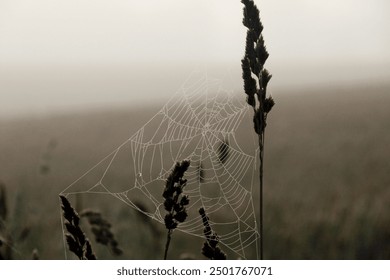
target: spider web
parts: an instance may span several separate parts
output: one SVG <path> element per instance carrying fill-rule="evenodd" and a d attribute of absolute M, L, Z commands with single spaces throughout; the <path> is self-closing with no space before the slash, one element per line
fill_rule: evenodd
<path fill-rule="evenodd" d="M 205 73 L 193 72 L 176 94 L 158 113 L 132 136 L 63 191 L 62 195 L 87 194 L 107 194 L 115 197 L 124 203 L 154 220 L 164 224 L 165 211 L 162 194 L 166 179 L 176 162 L 186 159 L 190 160 L 191 164 L 184 177 L 188 180 L 183 192 L 189 196 L 188 216 L 185 222 L 180 224 L 177 229 L 188 234 L 204 238 L 203 225 L 198 210 L 203 207 L 210 219 L 210 225 L 220 238 L 220 243 L 244 259 L 248 257 L 248 252 L 257 252 L 259 234 L 257 228 L 252 194 L 253 176 L 256 164 L 254 153 L 250 156 L 241 149 L 236 137 L 236 132 L 243 118 L 248 112 L 248 106 L 237 98 L 230 92 L 223 90 L 221 80 L 209 78 Z M 146 202 L 147 207 L 140 207 L 140 201 Z M 226 146 L 221 155 L 221 144 Z"/>

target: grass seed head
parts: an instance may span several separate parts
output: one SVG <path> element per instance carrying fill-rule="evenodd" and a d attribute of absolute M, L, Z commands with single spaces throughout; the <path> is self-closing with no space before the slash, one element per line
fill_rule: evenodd
<path fill-rule="evenodd" d="M 183 179 L 184 174 L 187 170 L 190 165 L 190 160 L 184 160 L 181 162 L 177 162 L 171 172 L 168 176 L 165 187 L 163 192 L 164 202 L 164 207 L 167 213 L 164 219 L 165 225 L 168 230 L 172 230 L 176 228 L 178 224 L 184 222 L 188 215 L 187 212 L 186 207 L 189 203 L 189 198 L 187 195 L 183 195 L 183 190 L 186 185 L 187 181 L 186 179 Z"/>
<path fill-rule="evenodd" d="M 204 228 L 204 233 L 206 240 L 203 245 L 202 250 L 202 254 L 206 257 L 212 260 L 226 260 L 227 256 L 226 255 L 220 248 L 218 245 L 219 241 L 219 238 L 217 234 L 212 229 L 209 223 L 209 219 L 203 207 L 199 209 L 199 214 L 201 215 L 202 221 Z"/>
<path fill-rule="evenodd" d="M 61 194 L 60 196 L 62 205 L 61 206 L 63 210 L 63 215 L 66 220 L 64 223 L 67 231 L 65 235 L 69 250 L 75 254 L 80 260 L 95 260 L 96 258 L 95 254 L 93 253 L 91 245 L 87 239 L 84 233 L 80 227 L 79 224 L 80 219 L 78 214 L 71 205 L 67 198 Z"/>
<path fill-rule="evenodd" d="M 103 218 L 102 214 L 97 211 L 88 209 L 81 212 L 79 216 L 87 218 L 88 221 L 91 227 L 91 230 L 95 237 L 95 241 L 103 245 L 107 246 L 112 254 L 117 255 L 122 255 L 122 250 L 118 246 L 118 242 L 117 242 L 113 233 L 111 230 L 111 224 L 107 220 Z"/>

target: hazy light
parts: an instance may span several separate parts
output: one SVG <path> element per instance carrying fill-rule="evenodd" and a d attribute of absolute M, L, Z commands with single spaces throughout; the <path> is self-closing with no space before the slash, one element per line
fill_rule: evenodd
<path fill-rule="evenodd" d="M 1 100 L 6 112 L 17 112 L 20 108 L 46 110 L 53 106 L 72 107 L 76 104 L 84 105 L 129 102 L 143 102 L 156 96 L 165 97 L 179 86 L 187 71 L 200 64 L 231 71 L 237 76 L 237 88 L 241 88 L 240 63 L 244 47 L 245 29 L 242 25 L 242 4 L 237 0 L 166 0 L 162 1 L 100 0 L 2 0 L 0 4 L 0 72 Z M 271 88 L 318 83 L 323 84 L 335 82 L 344 83 L 366 80 L 386 80 L 390 75 L 390 37 L 387 32 L 390 21 L 388 0 L 316 0 L 291 0 L 267 1 L 256 1 L 265 27 L 264 36 L 270 55 L 267 66 L 274 75 Z"/>

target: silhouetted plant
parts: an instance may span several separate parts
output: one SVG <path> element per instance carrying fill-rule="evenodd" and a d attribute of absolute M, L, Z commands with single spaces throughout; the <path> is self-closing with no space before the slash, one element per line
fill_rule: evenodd
<path fill-rule="evenodd" d="M 80 227 L 79 225 L 80 219 L 78 214 L 71 205 L 65 196 L 60 195 L 61 203 L 62 203 L 63 215 L 66 221 L 64 222 L 67 232 L 65 235 L 69 250 L 75 254 L 80 260 L 96 260 L 96 257 L 92 250 L 91 244 Z"/>
<path fill-rule="evenodd" d="M 183 195 L 183 189 L 186 185 L 187 180 L 183 178 L 184 174 L 187 170 L 191 162 L 185 159 L 184 161 L 176 163 L 172 171 L 169 175 L 167 179 L 163 194 L 164 200 L 164 207 L 167 212 L 164 219 L 166 228 L 168 229 L 166 246 L 165 247 L 164 260 L 166 260 L 172 234 L 175 228 L 177 228 L 178 224 L 184 222 L 188 216 L 187 212 L 186 207 L 189 203 L 189 199 L 187 195 Z"/>
<path fill-rule="evenodd" d="M 40 173 L 41 175 L 45 175 L 49 174 L 51 170 L 50 163 L 52 158 L 52 154 L 55 149 L 56 148 L 58 143 L 57 142 L 55 139 L 51 139 L 48 144 L 45 151 L 42 156 L 42 161 L 40 165 Z"/>
<path fill-rule="evenodd" d="M 0 260 L 8 260 L 12 259 L 12 251 L 13 241 L 10 233 L 8 232 L 6 224 L 8 208 L 7 210 L 7 200 L 6 189 L 5 185 L 1 182 L 0 183 Z"/>
<path fill-rule="evenodd" d="M 112 254 L 117 256 L 122 255 L 123 251 L 118 247 L 118 243 L 116 240 L 114 235 L 111 230 L 111 224 L 105 219 L 103 217 L 101 213 L 97 211 L 86 209 L 88 210 L 83 210 L 80 214 L 81 217 L 86 217 L 91 227 L 91 231 L 95 236 L 95 241 L 103 245 L 107 246 Z"/>
<path fill-rule="evenodd" d="M 243 25 L 248 28 L 246 39 L 245 53 L 244 57 L 241 61 L 242 67 L 242 75 L 244 82 L 244 90 L 247 95 L 247 103 L 253 108 L 254 114 L 253 120 L 254 124 L 254 129 L 258 136 L 260 167 L 259 175 L 260 177 L 260 222 L 259 226 L 260 240 L 260 259 L 263 259 L 263 185 L 264 153 L 265 131 L 267 115 L 271 110 L 275 103 L 272 97 L 267 97 L 266 92 L 268 83 L 271 78 L 271 74 L 263 67 L 269 55 L 264 44 L 264 40 L 262 34 L 263 26 L 260 20 L 258 9 L 252 0 L 242 0 L 244 7 Z"/>
<path fill-rule="evenodd" d="M 216 232 L 213 231 L 209 223 L 209 219 L 203 207 L 199 209 L 199 214 L 201 215 L 203 226 L 204 224 L 204 233 L 206 240 L 203 245 L 202 250 L 202 254 L 206 257 L 212 260 L 226 260 L 226 254 L 222 251 L 218 245 L 219 241 L 219 238 Z"/>
<path fill-rule="evenodd" d="M 7 259 L 9 260 L 13 258 L 13 252 L 19 252 L 15 248 L 15 244 L 25 241 L 29 235 L 31 229 L 29 226 L 25 226 L 18 232 L 14 230 L 11 232 L 8 228 L 12 228 L 7 222 L 7 216 L 8 212 L 7 203 L 7 199 L 6 188 L 4 184 L 0 182 L 0 259 Z"/>
<path fill-rule="evenodd" d="M 6 220 L 7 214 L 7 204 L 6 193 L 6 189 L 2 182 L 0 182 L 0 230 L 3 226 L 3 222 Z"/>

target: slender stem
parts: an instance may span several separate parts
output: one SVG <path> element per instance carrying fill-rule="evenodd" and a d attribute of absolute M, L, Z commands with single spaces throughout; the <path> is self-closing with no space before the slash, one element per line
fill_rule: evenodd
<path fill-rule="evenodd" d="M 260 192 L 259 199 L 260 197 L 259 212 L 259 217 L 260 215 L 259 222 L 260 245 L 260 260 L 263 260 L 263 246 L 264 242 L 263 227 L 263 169 L 264 163 L 263 165 L 264 153 L 264 132 L 263 130 L 263 134 L 258 136 L 259 140 L 259 145 L 260 151 L 259 150 L 260 167 L 259 174 L 260 188 Z"/>
<path fill-rule="evenodd" d="M 165 247 L 164 260 L 168 259 L 167 258 L 168 251 L 171 239 L 172 230 L 168 230 L 167 239 L 166 245 Z"/>
<path fill-rule="evenodd" d="M 265 129 L 265 117 L 263 108 L 264 104 L 265 89 L 262 84 L 261 73 L 257 77 L 259 85 L 259 90 L 260 94 L 258 94 L 259 107 L 258 109 L 261 113 L 261 120 L 257 119 L 258 123 L 258 128 L 259 126 L 261 132 L 258 136 L 259 146 L 259 158 L 260 162 L 259 171 L 259 183 L 260 187 L 259 194 L 259 198 L 260 202 L 259 207 L 259 223 L 260 245 L 260 260 L 263 260 L 263 253 L 264 249 L 263 244 L 264 244 L 263 225 L 263 183 L 264 155 L 264 151 Z M 255 114 L 256 116 L 256 109 Z"/>

